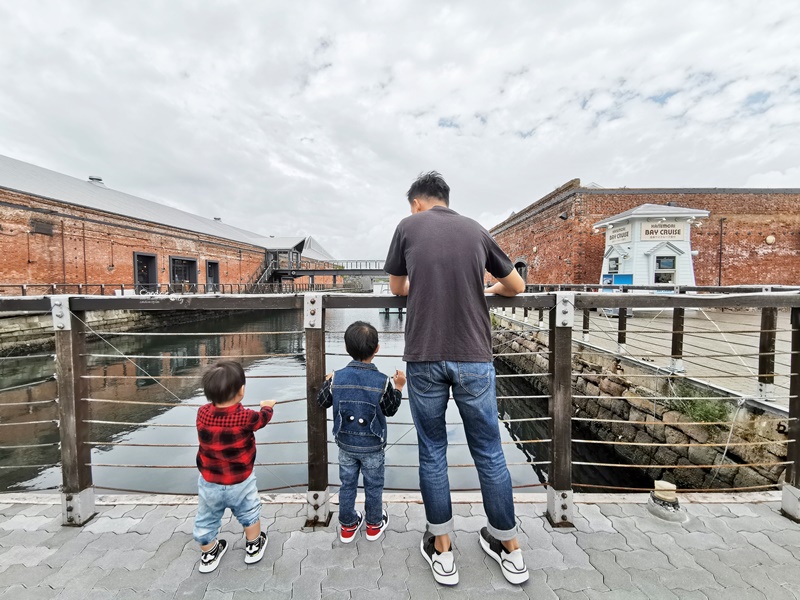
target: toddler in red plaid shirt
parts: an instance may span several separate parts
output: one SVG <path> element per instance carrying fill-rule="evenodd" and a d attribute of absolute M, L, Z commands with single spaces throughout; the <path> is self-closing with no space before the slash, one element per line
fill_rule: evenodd
<path fill-rule="evenodd" d="M 256 452 L 254 432 L 264 427 L 272 418 L 275 400 L 260 401 L 260 411 L 253 411 L 240 405 L 245 393 L 245 373 L 239 362 L 222 360 L 207 369 L 202 380 L 205 394 L 210 403 L 199 408 L 196 422 L 199 444 L 196 462 L 200 473 L 198 480 L 198 508 L 192 537 L 200 544 L 202 553 L 199 569 L 200 573 L 209 573 L 216 569 L 227 548 L 227 540 L 217 538 L 224 510 L 228 507 L 244 528 L 246 543 L 245 563 L 250 564 L 257 562 L 262 558 L 267 544 L 267 537 L 260 527 L 261 504 L 253 471 Z"/>

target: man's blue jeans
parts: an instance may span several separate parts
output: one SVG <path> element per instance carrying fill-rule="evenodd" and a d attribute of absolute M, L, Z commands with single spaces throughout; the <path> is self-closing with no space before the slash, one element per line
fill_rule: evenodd
<path fill-rule="evenodd" d="M 451 390 L 462 419 L 470 452 L 477 469 L 490 533 L 499 540 L 510 540 L 516 536 L 516 524 L 511 481 L 500 440 L 495 383 L 495 370 L 492 363 L 439 361 L 435 362 L 408 362 L 407 369 L 409 402 L 418 437 L 420 486 L 430 533 L 443 536 L 454 530 L 446 453 L 448 444 L 445 414 Z"/>
<path fill-rule="evenodd" d="M 380 524 L 382 520 L 382 496 L 384 485 L 384 452 L 354 453 L 339 448 L 339 472 L 341 485 L 339 495 L 339 519 L 341 526 L 353 526 L 359 521 L 355 508 L 359 471 L 363 474 L 365 497 L 365 517 L 368 524 Z"/>

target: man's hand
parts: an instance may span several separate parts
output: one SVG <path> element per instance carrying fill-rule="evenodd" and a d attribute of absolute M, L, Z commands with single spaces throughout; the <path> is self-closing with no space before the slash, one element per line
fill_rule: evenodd
<path fill-rule="evenodd" d="M 404 372 L 400 370 L 396 370 L 396 372 L 393 378 L 394 388 L 401 392 L 406 382 L 406 377 Z"/>
<path fill-rule="evenodd" d="M 273 408 L 277 401 L 275 400 L 264 400 L 260 402 L 260 407 L 266 407 Z"/>
<path fill-rule="evenodd" d="M 334 372 L 332 370 L 330 373 L 326 374 L 325 379 L 326 381 L 331 379 L 333 376 Z"/>
<path fill-rule="evenodd" d="M 512 297 L 525 291 L 525 282 L 514 268 L 506 277 L 498 278 L 498 282 L 483 291 L 486 294 L 495 294 L 508 297 Z"/>

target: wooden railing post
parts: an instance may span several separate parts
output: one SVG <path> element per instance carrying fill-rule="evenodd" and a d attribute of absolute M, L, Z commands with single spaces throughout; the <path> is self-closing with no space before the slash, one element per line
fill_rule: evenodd
<path fill-rule="evenodd" d="M 789 402 L 789 424 L 787 437 L 790 441 L 787 447 L 787 461 L 791 461 L 786 470 L 785 483 L 782 490 L 782 510 L 784 514 L 796 521 L 800 521 L 800 307 L 791 307 L 791 340 Z"/>
<path fill-rule="evenodd" d="M 621 354 L 627 353 L 626 345 L 627 329 L 627 313 L 628 309 L 627 306 L 623 306 L 618 309 L 618 336 L 617 334 L 618 352 Z M 628 290 L 623 286 L 620 291 L 625 294 Z"/>
<path fill-rule="evenodd" d="M 79 312 L 74 314 L 70 311 L 69 296 L 53 296 L 51 300 L 53 324 L 55 331 L 56 362 L 60 425 L 62 473 L 62 525 L 81 526 L 90 520 L 95 514 L 94 494 L 91 465 L 91 447 L 87 444 L 88 428 L 85 422 L 88 417 L 88 404 L 82 400 L 88 396 L 88 386 L 83 376 L 85 372 L 85 338 L 84 329 L 85 313 Z"/>
<path fill-rule="evenodd" d="M 682 358 L 683 354 L 684 333 L 685 325 L 685 308 L 681 307 L 674 307 L 673 312 L 671 342 L 671 362 L 670 367 L 671 371 L 680 373 L 685 372 Z"/>
<path fill-rule="evenodd" d="M 316 396 L 324 381 L 325 374 L 325 324 L 322 294 L 305 294 L 304 320 L 306 351 L 308 465 L 307 517 L 306 526 L 327 526 L 331 517 L 328 484 L 327 421 L 326 411 L 317 405 Z"/>
<path fill-rule="evenodd" d="M 760 335 L 759 337 L 758 384 L 758 389 L 759 397 L 763 399 L 770 399 L 774 393 L 775 354 L 777 322 L 778 312 L 777 307 L 762 307 Z"/>
<path fill-rule="evenodd" d="M 575 313 L 575 294 L 571 292 L 556 292 L 556 304 L 550 315 L 549 340 L 550 399 L 549 412 L 551 420 L 551 465 L 547 490 L 547 515 L 553 527 L 565 527 L 572 526 L 573 516 L 572 467 L 571 462 L 572 372 L 572 331 Z"/>
<path fill-rule="evenodd" d="M 582 314 L 582 341 L 588 342 L 590 338 L 590 309 L 583 309 Z"/>

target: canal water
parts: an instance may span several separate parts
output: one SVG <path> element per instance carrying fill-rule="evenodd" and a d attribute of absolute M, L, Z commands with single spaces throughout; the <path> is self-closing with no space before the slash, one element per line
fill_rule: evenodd
<path fill-rule="evenodd" d="M 274 421 L 256 434 L 258 445 L 257 463 L 293 463 L 255 467 L 260 489 L 303 493 L 307 480 L 306 422 L 305 383 L 304 337 L 302 333 L 260 334 L 264 332 L 302 332 L 302 315 L 295 311 L 266 311 L 262 313 L 249 312 L 171 329 L 169 334 L 124 335 L 87 343 L 90 396 L 90 441 L 95 444 L 92 453 L 94 483 L 100 491 L 135 491 L 161 493 L 195 493 L 197 481 L 195 416 L 198 404 L 205 402 L 199 383 L 203 367 L 211 361 L 205 357 L 223 355 L 242 361 L 248 377 L 244 405 L 256 406 L 261 399 L 277 399 Z M 0 491 L 25 491 L 57 489 L 61 482 L 57 426 L 52 423 L 29 424 L 34 421 L 57 420 L 53 358 L 23 358 L 0 361 L 2 388 L 16 387 L 0 395 L 0 460 Z M 386 374 L 405 368 L 402 360 L 404 315 L 373 309 L 327 310 L 326 337 L 327 371 L 343 367 L 350 359 L 345 354 L 343 331 L 352 320 L 370 321 L 380 332 L 380 352 L 374 363 Z M 405 399 L 397 415 L 389 420 L 386 489 L 418 490 L 416 435 Z M 533 485 L 540 483 L 546 470 L 529 465 L 546 444 L 519 444 L 528 434 L 501 424 L 501 432 L 513 482 L 519 491 L 543 491 Z M 457 409 L 452 401 L 447 413 L 450 465 L 472 464 Z M 479 485 L 475 468 L 452 466 L 449 473 L 452 490 L 477 490 Z M 334 463 L 329 470 L 331 484 L 338 484 L 338 468 Z M 336 463 L 336 446 L 329 443 L 329 460 Z M 32 444 L 54 444 L 32 448 L 10 448 Z"/>

